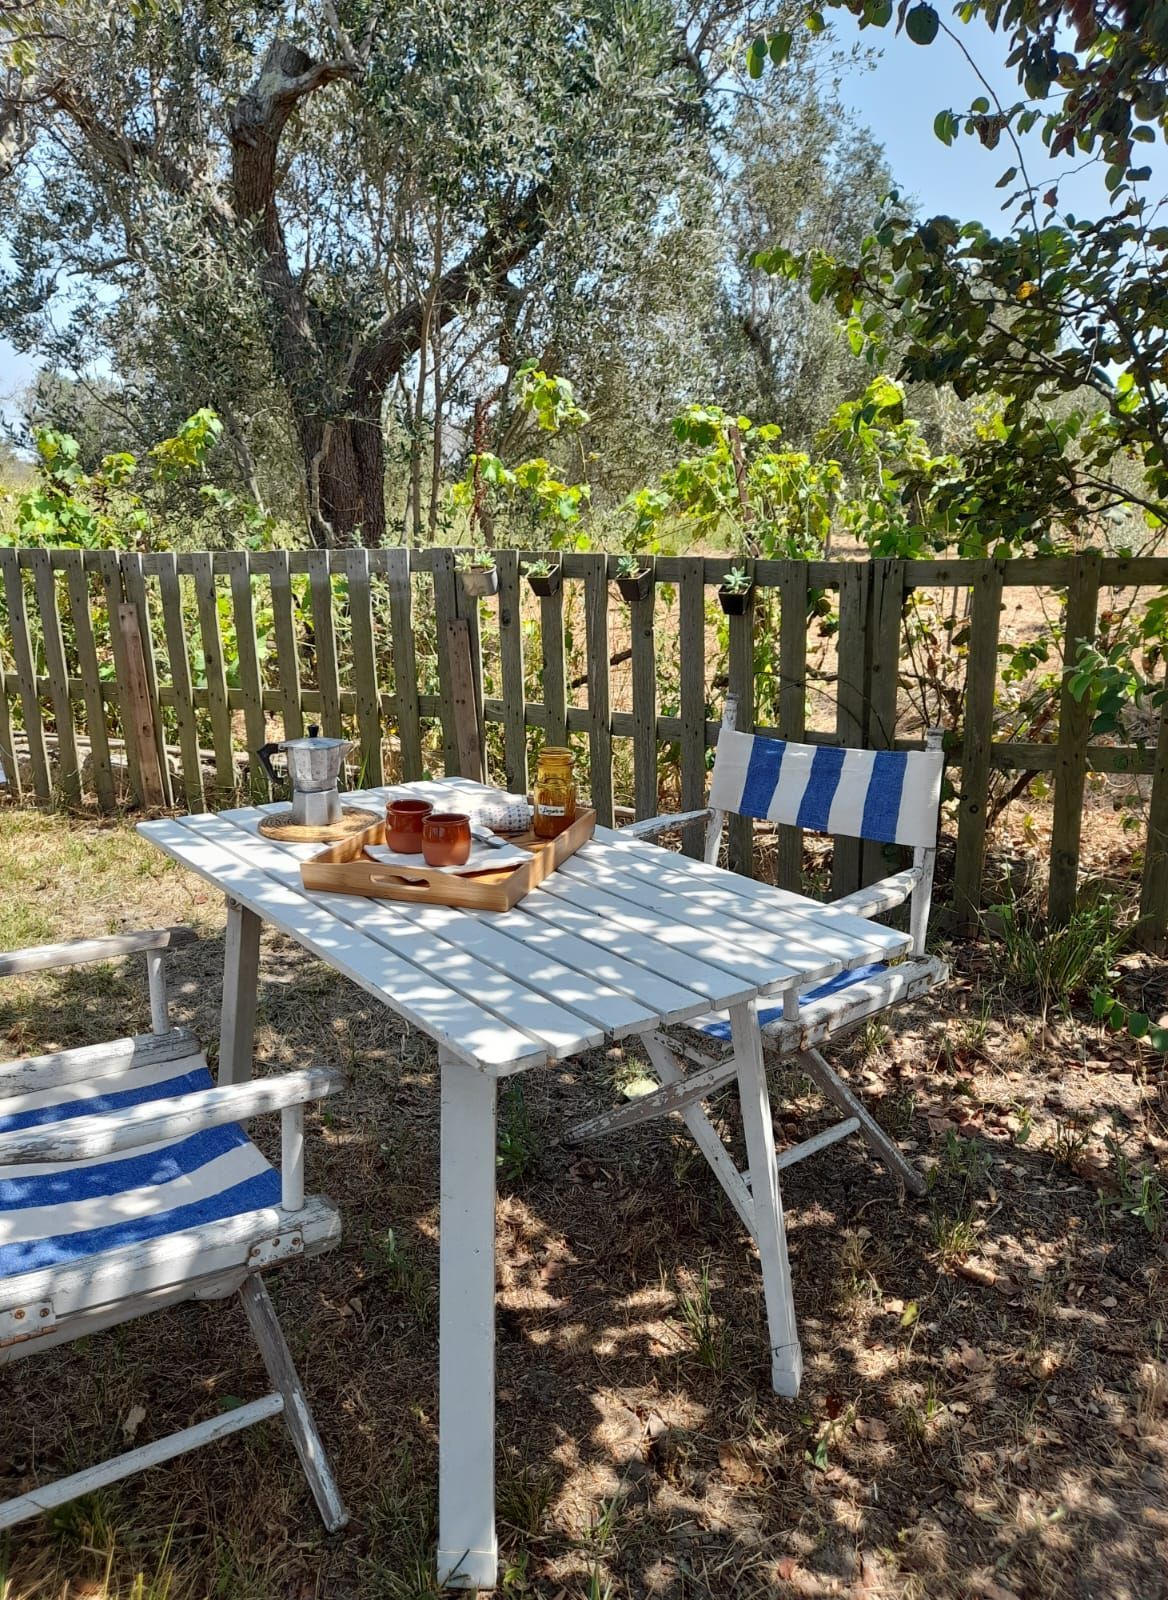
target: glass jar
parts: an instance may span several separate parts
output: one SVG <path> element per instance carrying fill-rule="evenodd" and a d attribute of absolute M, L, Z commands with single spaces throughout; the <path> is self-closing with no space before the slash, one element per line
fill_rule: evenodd
<path fill-rule="evenodd" d="M 576 791 L 571 750 L 563 747 L 546 746 L 540 753 L 533 795 L 533 830 L 537 838 L 552 839 L 559 835 L 576 819 Z"/>

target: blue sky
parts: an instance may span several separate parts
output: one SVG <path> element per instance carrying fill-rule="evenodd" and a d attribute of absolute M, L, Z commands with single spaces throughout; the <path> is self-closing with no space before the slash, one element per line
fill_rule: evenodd
<path fill-rule="evenodd" d="M 887 160 L 902 193 L 913 196 L 924 214 L 948 213 L 962 220 L 976 219 L 1005 229 L 1010 217 L 1000 209 L 1005 193 L 994 186 L 1014 157 L 1004 143 L 990 151 L 962 133 L 951 149 L 943 146 L 933 133 L 933 119 L 940 109 L 966 110 L 972 99 L 985 91 L 956 45 L 942 34 L 929 47 L 920 47 L 888 28 L 860 30 L 849 12 L 831 12 L 832 35 L 841 53 L 857 45 L 879 54 L 874 69 L 845 68 L 841 90 L 843 102 L 884 146 Z M 1017 84 L 1003 65 L 1006 42 L 979 21 L 959 29 L 959 36 L 1005 105 L 1018 96 Z M 1066 180 L 1061 190 L 1063 207 L 1088 212 L 1101 210 L 1106 202 L 1100 167 Z M 4 402 L 27 385 L 37 369 L 34 359 L 17 354 L 6 341 L 0 341 L 0 410 L 12 411 Z M 1154 169 L 1148 195 L 1155 200 L 1168 193 L 1168 151 L 1159 144 L 1141 147 L 1141 155 Z M 1028 169 L 1037 182 L 1067 171 L 1075 162 L 1047 162 L 1036 133 L 1025 142 Z"/>

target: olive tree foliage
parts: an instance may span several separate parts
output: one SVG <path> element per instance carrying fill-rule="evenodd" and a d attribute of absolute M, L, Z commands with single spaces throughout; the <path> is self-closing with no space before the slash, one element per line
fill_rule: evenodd
<path fill-rule="evenodd" d="M 413 514 L 418 531 L 425 479 L 441 472 L 444 419 L 513 369 L 521 355 L 578 341 L 584 307 L 597 316 L 645 302 L 628 269 L 664 250 L 688 184 L 708 179 L 722 97 L 753 31 L 784 24 L 784 0 L 647 0 L 410 0 L 385 8 L 362 1 L 142 0 L 122 8 L 69 0 L 40 9 L 44 29 L 9 72 L 1 105 L 5 172 L 0 227 L 13 263 L 0 296 L 0 330 L 70 371 L 113 367 L 151 431 L 202 404 L 215 407 L 247 484 L 261 501 L 275 491 L 271 461 L 294 464 L 312 537 L 321 544 L 383 539 L 386 417 L 397 416 L 408 444 Z M 427 416 L 434 448 L 424 459 Z"/>
<path fill-rule="evenodd" d="M 914 217 L 893 195 L 858 250 L 796 254 L 778 248 L 759 259 L 782 277 L 808 274 L 813 299 L 834 306 L 847 323 L 853 347 L 879 363 L 895 348 L 902 378 L 998 406 L 946 490 L 948 515 L 1015 543 L 1059 523 L 1068 533 L 1093 536 L 1102 517 L 1126 507 L 1143 513 L 1154 541 L 1168 516 L 1168 216 L 1146 155 L 1168 138 L 1168 7 L 1159 0 L 963 0 L 950 23 L 926 0 L 903 0 L 895 12 L 889 0 L 828 0 L 855 13 L 863 26 L 901 28 L 917 46 L 945 39 L 974 64 L 979 47 L 1001 51 L 1018 78 L 1018 98 L 1004 102 L 986 86 L 967 108 L 938 108 L 934 133 L 947 146 L 966 136 L 1002 153 L 1005 221 L 995 228 L 980 220 Z M 1100 216 L 1077 216 L 1061 200 L 1062 173 L 1097 165 L 1110 201 Z M 1032 179 L 1028 162 L 1036 139 L 1065 166 L 1052 178 Z M 821 12 L 805 18 L 813 31 L 824 27 Z"/>

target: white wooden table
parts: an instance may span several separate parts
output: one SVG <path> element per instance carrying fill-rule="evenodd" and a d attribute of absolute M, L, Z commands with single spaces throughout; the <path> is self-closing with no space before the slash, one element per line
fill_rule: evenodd
<path fill-rule="evenodd" d="M 707 1158 L 759 1245 L 771 1342 L 772 1380 L 779 1393 L 797 1393 L 802 1363 L 793 1312 L 773 1131 L 756 1010 L 758 997 L 780 994 L 794 1006 L 798 990 L 847 968 L 907 953 L 908 935 L 605 830 L 509 913 L 478 913 L 304 890 L 298 863 L 320 846 L 286 846 L 258 835 L 263 807 L 142 823 L 140 833 L 226 894 L 228 913 L 219 1081 L 239 1082 L 251 1074 L 261 924 L 267 921 L 437 1041 L 440 1067 L 439 1582 L 463 1587 L 494 1586 L 498 1562 L 494 1518 L 494 1373 L 496 1082 L 499 1077 L 565 1059 L 610 1040 L 642 1034 L 660 1076 L 679 1075 L 657 1030 L 713 1010 L 729 1010 L 750 1163 L 749 1192 L 697 1106 L 685 1114 Z M 464 780 L 443 780 L 409 788 L 449 804 L 449 787 L 475 788 Z M 359 805 L 382 806 L 390 789 L 345 795 Z"/>

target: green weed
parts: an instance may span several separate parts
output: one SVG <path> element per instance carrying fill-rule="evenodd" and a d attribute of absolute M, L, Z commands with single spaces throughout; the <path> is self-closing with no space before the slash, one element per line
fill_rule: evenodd
<path fill-rule="evenodd" d="M 511 1082 L 505 1089 L 501 1098 L 497 1156 L 497 1164 L 500 1179 L 509 1186 L 516 1186 L 533 1176 L 538 1169 L 540 1154 L 540 1140 L 533 1123 L 522 1085 L 518 1082 Z"/>
<path fill-rule="evenodd" d="M 703 1262 L 700 1280 L 696 1292 L 682 1294 L 679 1307 L 684 1324 L 694 1341 L 696 1354 L 700 1363 L 719 1375 L 724 1371 L 726 1363 L 726 1348 L 725 1333 L 713 1311 L 709 1275 L 709 1261 Z"/>
<path fill-rule="evenodd" d="M 1089 992 L 1107 978 L 1125 938 L 1118 905 L 1109 897 L 1102 896 L 1077 908 L 1063 927 L 1049 928 L 1015 901 L 990 908 L 994 923 L 995 946 L 1004 982 L 1035 1002 L 1043 1024 L 1051 1012 L 1065 1013 L 1076 996 Z"/>

